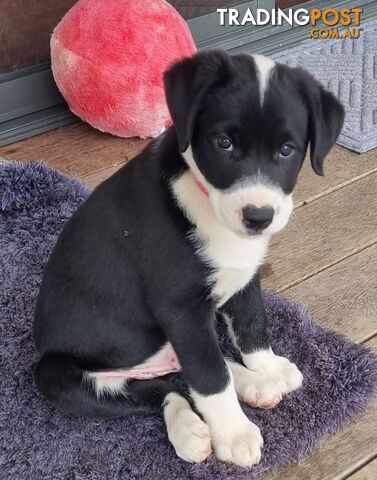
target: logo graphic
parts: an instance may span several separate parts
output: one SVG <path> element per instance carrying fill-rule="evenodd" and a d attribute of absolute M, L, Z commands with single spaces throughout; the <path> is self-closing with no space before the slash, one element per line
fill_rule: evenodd
<path fill-rule="evenodd" d="M 311 29 L 308 37 L 316 39 L 319 38 L 359 38 L 361 30 L 360 26 L 360 17 L 363 10 L 362 8 L 344 8 L 339 10 L 332 8 L 321 9 L 315 8 L 310 11 L 312 29 Z M 317 27 L 317 21 L 322 21 L 326 27 Z M 343 31 L 340 32 L 339 25 L 346 27 Z"/>
<path fill-rule="evenodd" d="M 261 26 L 269 24 L 274 26 L 286 24 L 302 26 L 311 25 L 308 37 L 313 39 L 324 38 L 359 38 L 362 28 L 360 28 L 360 20 L 363 9 L 359 7 L 338 9 L 332 8 L 314 8 L 310 10 L 302 8 L 285 10 L 279 9 L 268 10 L 257 8 L 252 11 L 249 7 L 243 15 L 235 8 L 218 8 L 217 12 L 219 15 L 220 25 L 230 25 L 244 26 L 248 25 Z"/>

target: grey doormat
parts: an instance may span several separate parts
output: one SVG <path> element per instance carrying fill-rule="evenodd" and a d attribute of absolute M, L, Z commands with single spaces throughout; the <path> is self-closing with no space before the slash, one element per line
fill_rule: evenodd
<path fill-rule="evenodd" d="M 299 66 L 309 71 L 326 87 L 338 97 L 345 107 L 346 111 L 345 124 L 338 141 L 339 144 L 357 152 L 362 153 L 377 147 L 377 19 L 362 25 L 363 30 L 359 38 L 354 40 L 348 39 L 309 39 L 298 46 L 272 55 L 275 60 L 293 67 Z"/>

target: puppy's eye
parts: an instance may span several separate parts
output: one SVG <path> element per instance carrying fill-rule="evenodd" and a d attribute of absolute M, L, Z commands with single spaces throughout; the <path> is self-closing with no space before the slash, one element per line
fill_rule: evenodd
<path fill-rule="evenodd" d="M 288 156 L 292 155 L 292 154 L 295 150 L 295 149 L 292 145 L 288 144 L 284 144 L 281 148 L 280 151 L 280 155 L 284 157 L 288 157 Z"/>
<path fill-rule="evenodd" d="M 217 137 L 217 144 L 221 149 L 229 151 L 233 150 L 233 144 L 230 138 L 226 136 L 222 135 Z"/>

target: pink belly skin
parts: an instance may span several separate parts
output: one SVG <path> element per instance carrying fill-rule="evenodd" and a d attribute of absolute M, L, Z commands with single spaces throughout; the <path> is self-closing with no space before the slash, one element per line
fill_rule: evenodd
<path fill-rule="evenodd" d="M 166 343 L 163 348 L 143 363 L 128 369 L 118 369 L 113 371 L 91 372 L 90 376 L 99 379 L 132 379 L 145 380 L 162 376 L 172 373 L 177 372 L 181 370 L 181 366 L 171 343 Z"/>

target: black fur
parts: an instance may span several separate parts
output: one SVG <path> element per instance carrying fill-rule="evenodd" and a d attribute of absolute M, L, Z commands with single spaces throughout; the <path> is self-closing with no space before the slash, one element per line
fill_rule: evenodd
<path fill-rule="evenodd" d="M 167 340 L 171 342 L 183 367 L 186 382 L 199 393 L 209 394 L 221 391 L 228 382 L 228 374 L 217 340 L 214 327 L 216 305 L 207 282 L 211 270 L 197 253 L 188 236 L 192 226 L 178 206 L 170 188 L 170 183 L 188 168 L 180 153 L 191 143 L 197 165 L 208 181 L 217 189 L 225 189 L 244 176 L 254 174 L 260 169 L 286 193 L 292 191 L 309 142 L 315 171 L 322 174 L 323 159 L 338 136 L 343 119 L 343 110 L 333 96 L 325 91 L 305 72 L 277 64 L 262 109 L 259 100 L 256 68 L 251 58 L 241 55 L 230 57 L 222 52 L 206 52 L 179 63 L 165 75 L 167 100 L 176 127 L 170 129 L 159 139 L 153 141 L 143 152 L 96 189 L 65 226 L 46 267 L 36 309 L 34 330 L 36 345 L 42 357 L 36 370 L 37 386 L 42 393 L 64 411 L 75 414 L 113 417 L 159 410 L 167 393 L 176 389 L 167 379 L 128 382 L 128 394 L 98 398 L 90 385 L 83 382 L 84 372 L 130 367 L 140 363 L 157 351 Z M 268 346 L 263 303 L 261 299 L 259 279 L 255 278 L 248 288 L 230 299 L 222 308 L 233 317 L 235 331 L 241 349 L 246 352 Z M 236 146 L 232 152 L 219 151 L 214 142 L 216 135 L 225 132 L 232 136 Z M 297 152 L 286 163 L 277 156 L 281 144 L 288 141 L 294 143 Z"/>
<path fill-rule="evenodd" d="M 227 314 L 231 320 L 233 329 L 237 340 L 237 344 L 242 353 L 251 353 L 256 350 L 264 350 L 269 348 L 269 344 L 267 332 L 267 318 L 261 293 L 260 277 L 258 272 L 248 286 L 235 294 L 222 308 L 223 312 Z"/>

